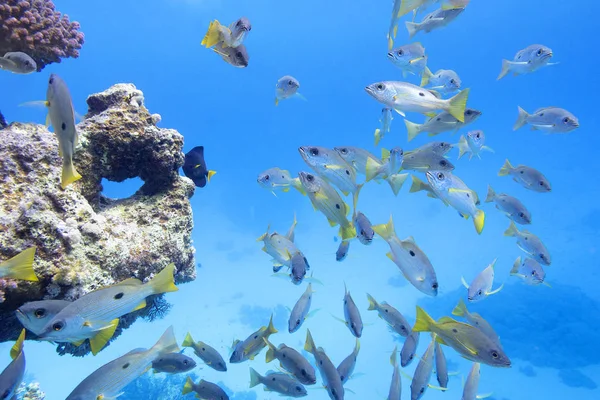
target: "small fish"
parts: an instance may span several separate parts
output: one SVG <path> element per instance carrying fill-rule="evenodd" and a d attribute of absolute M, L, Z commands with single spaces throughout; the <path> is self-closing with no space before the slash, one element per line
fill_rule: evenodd
<path fill-rule="evenodd" d="M 27 302 L 16 311 L 16 315 L 23 327 L 37 335 L 41 334 L 48 321 L 54 317 L 67 306 L 71 304 L 71 301 L 59 300 L 41 300 L 42 301 Z"/>
<path fill-rule="evenodd" d="M 37 64 L 30 56 L 25 53 L 21 52 L 8 52 L 2 57 L 0 57 L 0 70 L 6 70 L 16 74 L 29 74 L 37 70 Z"/>
<path fill-rule="evenodd" d="M 510 163 L 508 159 L 507 159 L 497 175 L 501 176 L 511 175 L 514 181 L 520 184 L 527 189 L 542 193 L 548 192 L 552 191 L 550 183 L 542 173 L 535 169 L 524 165 L 518 165 L 517 167 L 513 167 Z"/>
<path fill-rule="evenodd" d="M 235 67 L 240 68 L 244 68 L 248 66 L 249 62 L 249 55 L 245 46 L 246 45 L 241 44 L 236 47 L 226 47 L 222 48 L 219 44 L 217 46 L 213 47 L 213 51 L 217 54 L 221 56 L 224 61 Z"/>
<path fill-rule="evenodd" d="M 361 316 L 359 310 L 347 289 L 345 285 L 345 293 L 343 301 L 344 305 L 344 311 L 345 321 L 346 325 L 354 336 L 358 338 L 362 337 L 363 324 Z"/>
<path fill-rule="evenodd" d="M 389 325 L 395 332 L 404 337 L 408 337 L 412 330 L 411 326 L 401 313 L 395 308 L 386 302 L 378 303 L 371 295 L 367 293 L 367 298 L 369 302 L 369 306 L 368 310 L 377 310 L 379 317 L 389 324 Z"/>
<path fill-rule="evenodd" d="M 473 219 L 475 229 L 480 235 L 484 227 L 485 219 L 485 214 L 482 210 L 478 209 L 476 203 L 478 198 L 474 191 L 469 188 L 457 177 L 447 171 L 427 171 L 427 180 L 439 199 L 455 208 L 463 218 L 467 219 L 470 215 Z"/>
<path fill-rule="evenodd" d="M 337 251 L 336 252 L 336 261 L 342 262 L 340 261 L 342 261 L 347 257 L 349 249 L 350 243 L 348 240 L 345 240 L 341 241 Z"/>
<path fill-rule="evenodd" d="M 48 107 L 48 118 L 58 138 L 59 144 L 59 154 L 63 159 L 63 164 L 61 182 L 61 187 L 64 189 L 70 184 L 80 179 L 81 175 L 77 172 L 73 164 L 73 158 L 78 142 L 79 138 L 77 130 L 75 126 L 75 116 L 70 93 L 68 88 L 64 81 L 56 74 L 51 74 L 48 82 L 46 106 Z"/>
<path fill-rule="evenodd" d="M 342 147 L 334 147 L 334 149 L 346 163 L 353 167 L 357 172 L 362 174 L 366 174 L 366 168 L 368 160 L 370 159 L 381 164 L 379 159 L 374 155 L 370 152 L 364 149 L 358 147 L 344 146 Z"/>
<path fill-rule="evenodd" d="M 394 349 L 392 354 L 390 358 L 390 362 L 394 369 L 388 394 L 387 400 L 401 400 L 401 395 L 402 387 L 400 371 L 397 360 L 397 345 Z"/>
<path fill-rule="evenodd" d="M 321 347 L 317 348 L 315 344 L 309 329 L 307 329 L 307 335 L 304 349 L 313 355 L 317 366 L 320 372 L 323 383 L 331 400 L 340 400 L 344 399 L 344 388 L 338 371 L 325 352 Z"/>
<path fill-rule="evenodd" d="M 375 146 L 377 146 L 386 133 L 389 133 L 391 129 L 391 125 L 393 118 L 392 109 L 388 107 L 384 107 L 382 110 L 381 116 L 379 120 L 382 126 L 381 129 L 376 129 L 374 134 Z"/>
<path fill-rule="evenodd" d="M 464 114 L 469 93 L 469 88 L 465 89 L 450 99 L 441 99 L 439 93 L 406 82 L 390 81 L 383 81 L 371 84 L 365 88 L 368 94 L 381 103 L 392 108 L 397 112 L 404 117 L 406 112 L 415 112 L 424 114 L 429 116 L 433 116 L 435 111 L 440 110 L 447 111 L 458 120 L 463 123 L 465 120 Z"/>
<path fill-rule="evenodd" d="M 345 358 L 339 365 L 337 368 L 338 373 L 343 384 L 347 382 L 352 375 L 357 362 L 357 358 L 360 348 L 360 343 L 357 337 L 355 347 L 352 353 Z"/>
<path fill-rule="evenodd" d="M 337 151 L 328 149 L 323 147 L 309 146 L 300 146 L 299 151 L 304 161 L 317 173 L 323 178 L 341 190 L 344 195 L 355 192 L 358 188 L 356 181 L 356 172 L 355 168 L 344 160 Z"/>
<path fill-rule="evenodd" d="M 500 347 L 500 340 L 498 335 L 489 323 L 479 314 L 475 312 L 469 312 L 465 303 L 461 298 L 456 306 L 453 310 L 451 314 L 465 318 L 469 323 L 481 331 L 489 338 Z"/>
<path fill-rule="evenodd" d="M 434 170 L 450 172 L 455 168 L 453 164 L 442 155 L 432 151 L 417 151 L 415 152 L 408 152 L 404 154 L 402 165 L 402 168 L 406 170 L 410 170 L 422 172 L 426 172 Z"/>
<path fill-rule="evenodd" d="M 358 191 L 355 192 L 354 197 L 354 206 L 353 217 L 352 222 L 356 230 L 356 236 L 360 243 L 364 245 L 370 245 L 372 242 L 375 234 L 372 228 L 372 225 L 370 221 L 362 212 L 358 211 L 358 198 L 361 187 L 362 189 L 362 184 Z"/>
<path fill-rule="evenodd" d="M 229 400 L 229 397 L 225 391 L 218 385 L 208 381 L 202 379 L 196 384 L 192 381 L 191 377 L 188 376 L 184 385 L 182 392 L 183 395 L 190 393 L 195 392 L 198 399 L 207 400 L 217 399 L 220 400 Z"/>
<path fill-rule="evenodd" d="M 496 194 L 492 187 L 488 184 L 488 193 L 485 202 L 496 202 L 496 208 L 503 212 L 508 217 L 515 222 L 521 224 L 531 224 L 532 218 L 531 214 L 519 200 L 509 195 L 502 193 Z"/>
<path fill-rule="evenodd" d="M 204 156 L 204 146 L 196 146 L 185 155 L 184 164 L 182 168 L 186 177 L 192 180 L 197 187 L 205 187 L 212 177 L 216 172 L 207 168 Z"/>
<path fill-rule="evenodd" d="M 309 283 L 305 291 L 301 296 L 292 309 L 288 323 L 288 329 L 289 333 L 293 333 L 299 329 L 308 316 L 310 310 L 312 299 L 312 295 L 315 291 L 312 289 L 312 285 L 313 284 Z"/>
<path fill-rule="evenodd" d="M 277 373 L 273 372 L 263 376 L 250 367 L 250 388 L 254 387 L 260 384 L 265 385 L 265 390 L 278 393 L 286 396 L 295 398 L 307 396 L 306 388 L 298 381 L 296 379 L 285 373 Z"/>
<path fill-rule="evenodd" d="M 412 140 L 420 134 L 428 132 L 429 136 L 434 136 L 444 132 L 453 131 L 455 132 L 464 126 L 473 122 L 482 114 L 482 112 L 471 108 L 466 108 L 464 114 L 464 122 L 460 121 L 449 113 L 444 111 L 432 117 L 423 124 L 417 124 L 405 119 L 404 121 L 407 129 L 408 141 Z"/>
<path fill-rule="evenodd" d="M 310 268 L 308 261 L 301 251 L 292 255 L 291 260 L 291 271 L 290 276 L 293 284 L 298 285 L 302 283 L 305 277 L 307 272 Z"/>
<path fill-rule="evenodd" d="M 509 275 L 519 277 L 524 280 L 527 284 L 531 285 L 535 285 L 544 284 L 549 286 L 545 281 L 545 272 L 542 266 L 536 260 L 526 257 L 518 257 L 515 261 Z"/>
<path fill-rule="evenodd" d="M 511 362 L 500 346 L 477 328 L 467 324 L 461 323 L 449 317 L 443 317 L 437 322 L 432 319 L 421 307 L 417 306 L 417 320 L 412 330 L 424 332 L 432 332 L 438 335 L 437 339 L 441 343 L 450 346 L 465 358 L 476 362 L 480 362 L 495 367 L 511 367 Z"/>
<path fill-rule="evenodd" d="M 470 285 L 465 281 L 464 277 L 461 278 L 464 286 L 468 289 L 468 300 L 471 302 L 475 302 L 480 301 L 489 296 L 498 293 L 503 288 L 503 284 L 498 288 L 492 291 L 494 276 L 494 270 L 496 259 L 494 259 L 492 263 L 488 266 L 474 278 Z"/>
<path fill-rule="evenodd" d="M 262 241 L 264 245 L 261 250 L 273 257 L 272 261 L 275 267 L 286 266 L 291 268 L 292 264 L 292 257 L 297 254 L 302 254 L 294 243 L 294 232 L 297 221 L 295 215 L 293 222 L 286 235 L 282 235 L 276 232 L 270 233 L 269 232 L 270 227 L 268 227 L 266 232 L 257 239 L 257 241 Z"/>
<path fill-rule="evenodd" d="M 269 348 L 266 354 L 266 363 L 269 363 L 275 359 L 279 361 L 281 367 L 290 373 L 303 384 L 311 385 L 316 383 L 316 377 L 315 370 L 311 364 L 296 350 L 283 344 L 276 347 L 265 338 L 265 342 Z"/>
<path fill-rule="evenodd" d="M 177 373 L 181 373 L 189 371 L 196 367 L 196 362 L 191 358 L 183 354 L 179 353 L 168 353 L 160 356 L 153 361 L 152 362 L 152 367 L 155 373 L 163 372 L 173 374 Z"/>
<path fill-rule="evenodd" d="M 366 180 L 367 182 L 374 179 L 378 181 L 382 179 L 388 182 L 395 196 L 397 195 L 408 177 L 408 174 L 400 174 L 399 171 L 403 168 L 404 152 L 402 148 L 398 147 L 394 147 L 393 149 L 389 150 L 382 148 L 382 162 L 371 159 L 367 160 L 366 171 Z"/>
<path fill-rule="evenodd" d="M 515 131 L 527 124 L 531 125 L 531 130 L 540 130 L 546 133 L 567 133 L 579 128 L 579 120 L 571 113 L 564 109 L 556 107 L 547 107 L 538 109 L 532 114 L 528 113 L 520 107 L 518 107 L 519 115 L 513 129 Z"/>
<path fill-rule="evenodd" d="M 441 28 L 447 25 L 456 18 L 464 11 L 465 7 L 458 7 L 456 8 L 446 9 L 440 8 L 425 16 L 420 23 L 408 22 L 410 21 L 405 22 L 406 27 L 409 34 L 409 38 L 413 38 L 418 32 L 422 31 L 428 33 L 433 30 Z"/>
<path fill-rule="evenodd" d="M 17 392 L 23 380 L 26 367 L 26 363 L 25 354 L 23 350 L 23 345 L 27 331 L 24 328 L 21 332 L 19 337 L 11 349 L 10 354 L 12 360 L 4 370 L 0 374 L 0 394 L 3 399 L 17 399 Z"/>
<path fill-rule="evenodd" d="M 217 371 L 223 372 L 227 371 L 227 366 L 225 361 L 217 350 L 212 347 L 206 343 L 201 341 L 195 342 L 190 333 L 188 332 L 182 344 L 182 347 L 191 347 L 196 355 L 198 357 L 207 365 Z"/>
<path fill-rule="evenodd" d="M 448 385 L 449 377 L 447 367 L 447 362 L 444 354 L 440 344 L 438 341 L 435 341 L 435 366 L 436 378 L 441 389 L 447 389 Z"/>
<path fill-rule="evenodd" d="M 434 268 L 426 255 L 416 244 L 412 236 L 402 241 L 396 235 L 393 223 L 392 216 L 390 216 L 389 223 L 373 226 L 373 230 L 385 240 L 389 245 L 391 251 L 386 254 L 398 267 L 404 276 L 415 288 L 428 295 L 433 297 L 437 296 L 439 286 Z"/>
<path fill-rule="evenodd" d="M 401 366 L 405 367 L 409 365 L 415 357 L 418 346 L 420 336 L 420 332 L 412 330 L 409 336 L 407 337 L 401 350 Z"/>
<path fill-rule="evenodd" d="M 504 233 L 505 236 L 513 237 L 517 237 L 517 244 L 520 249 L 531 256 L 534 259 L 545 266 L 549 266 L 551 263 L 551 257 L 549 252 L 541 240 L 535 235 L 525 230 L 519 231 L 512 220 L 508 228 Z"/>
<path fill-rule="evenodd" d="M 413 43 L 401 46 L 394 49 L 388 53 L 388 59 L 397 67 L 401 70 L 404 78 L 406 78 L 408 74 L 417 75 L 421 76 L 426 68 L 427 60 L 424 47 L 418 42 Z"/>
<path fill-rule="evenodd" d="M 478 388 L 480 376 L 480 363 L 474 362 L 465 383 L 461 400 L 476 400 L 485 398 L 491 395 L 477 395 Z"/>
<path fill-rule="evenodd" d="M 219 44 L 217 47 L 226 48 L 226 47 L 233 48 L 240 46 L 243 42 L 248 34 L 251 30 L 251 23 L 246 17 L 242 17 L 232 23 L 227 27 L 220 24 L 218 20 L 211 21 L 207 32 L 201 43 L 202 46 L 209 48 Z"/>
<path fill-rule="evenodd" d="M 453 147 L 453 145 L 447 142 L 439 141 L 433 141 L 421 146 L 416 149 L 411 151 L 407 151 L 406 154 L 407 155 L 418 153 L 433 153 L 441 156 L 445 156 Z"/>
<path fill-rule="evenodd" d="M 441 69 L 433 73 L 426 67 L 424 69 L 420 86 L 424 87 L 430 84 L 429 88 L 435 90 L 443 95 L 448 95 L 459 91 L 462 83 L 460 78 L 456 72 L 452 70 L 445 70 Z"/>
<path fill-rule="evenodd" d="M 481 154 L 483 151 L 494 152 L 490 147 L 484 145 L 485 141 L 485 136 L 483 131 L 479 130 L 474 130 L 476 131 L 471 131 L 466 134 L 461 136 L 458 144 L 457 144 L 459 151 L 459 159 L 465 154 L 469 153 L 469 160 L 471 160 L 474 155 L 481 159 Z"/>
<path fill-rule="evenodd" d="M 500 80 L 508 74 L 512 72 L 514 76 L 535 72 L 542 67 L 549 65 L 555 65 L 558 63 L 550 63 L 553 53 L 551 49 L 545 46 L 536 44 L 527 47 L 517 52 L 512 62 L 506 59 L 502 60 L 502 68 L 497 80 Z"/>
<path fill-rule="evenodd" d="M 289 171 L 275 167 L 266 170 L 258 175 L 257 180 L 258 184 L 263 188 L 271 191 L 276 197 L 275 191 L 280 190 L 284 192 L 288 192 L 291 186 L 304 195 L 306 194 L 298 177 L 292 178 Z"/>
<path fill-rule="evenodd" d="M 139 279 L 131 278 L 121 282 L 86 294 L 68 305 L 55 316 L 49 320 L 39 335 L 40 340 L 60 342 L 68 342 L 79 345 L 89 338 L 92 352 L 95 356 L 102 349 L 111 338 L 118 325 L 120 317 L 132 312 L 146 307 L 146 297 L 179 290 L 174 283 L 174 264 L 170 264 L 144 284 Z"/>
<path fill-rule="evenodd" d="M 388 42 L 388 51 L 392 50 L 397 33 L 397 29 L 398 29 L 397 25 L 400 18 L 399 14 L 402 4 L 403 0 L 394 0 L 391 18 L 390 24 L 387 36 Z"/>
<path fill-rule="evenodd" d="M 295 78 L 291 76 L 287 75 L 282 77 L 277 81 L 275 93 L 276 93 L 275 104 L 277 106 L 281 100 L 288 99 L 292 97 L 298 97 L 304 99 L 302 95 L 297 92 L 300 86 L 299 81 Z"/>
<path fill-rule="evenodd" d="M 38 281 L 38 279 L 33 268 L 34 257 L 37 247 L 33 246 L 22 251 L 14 257 L 0 263 L 0 280 L 5 278 L 21 280 L 32 281 Z"/>
<path fill-rule="evenodd" d="M 325 215 L 331 226 L 340 225 L 339 234 L 342 239 L 345 240 L 356 237 L 356 230 L 351 221 L 348 220 L 347 215 L 349 214 L 350 208 L 342 199 L 335 189 L 321 178 L 315 175 L 305 172 L 300 172 L 299 177 L 306 192 L 314 207 Z"/>
<path fill-rule="evenodd" d="M 121 395 L 124 388 L 147 371 L 152 365 L 152 361 L 163 355 L 179 351 L 172 327 L 169 327 L 154 346 L 149 349 L 138 348 L 106 364 L 99 368 L 82 381 L 71 393 L 66 400 L 99 399 L 114 399 Z"/>
<path fill-rule="evenodd" d="M 433 371 L 434 363 L 434 353 L 435 333 L 433 339 L 422 356 L 415 370 L 410 387 L 411 387 L 411 400 L 417 400 L 421 399 L 430 385 L 429 384 Z"/>
<path fill-rule="evenodd" d="M 234 350 L 229 361 L 231 363 L 240 363 L 249 360 L 253 360 L 266 346 L 264 339 L 268 339 L 270 335 L 278 332 L 273 325 L 273 316 L 271 316 L 268 326 L 263 326 L 257 331 L 248 336 L 244 341 L 235 341 L 233 346 Z"/>

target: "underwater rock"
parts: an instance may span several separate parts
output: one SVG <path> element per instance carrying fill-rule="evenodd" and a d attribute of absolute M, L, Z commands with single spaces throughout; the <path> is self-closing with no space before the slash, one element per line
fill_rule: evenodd
<path fill-rule="evenodd" d="M 596 383 L 590 378 L 576 369 L 571 369 L 569 370 L 563 370 L 559 371 L 559 376 L 562 382 L 567 386 L 575 388 L 583 388 L 593 390 L 598 387 Z"/>
<path fill-rule="evenodd" d="M 46 397 L 45 393 L 41 391 L 40 386 L 38 382 L 33 382 L 28 384 L 22 384 L 17 391 L 17 398 L 23 400 L 44 400 Z"/>
<path fill-rule="evenodd" d="M 0 130 L 6 128 L 8 124 L 7 123 L 5 118 L 1 112 L 0 113 Z"/>
<path fill-rule="evenodd" d="M 526 361 L 537 367 L 547 367 L 559 369 L 579 368 L 600 363 L 600 352 L 590 350 L 590 343 L 596 343 L 600 324 L 600 303 L 591 298 L 578 287 L 552 282 L 552 289 L 544 286 L 529 286 L 519 282 L 506 284 L 500 293 L 489 297 L 480 302 L 467 304 L 469 311 L 478 313 L 490 323 L 499 336 L 503 347 L 509 357 Z M 421 306 L 436 319 L 445 315 L 450 315 L 459 298 L 466 298 L 466 289 L 461 288 L 434 299 L 424 299 Z"/>
<path fill-rule="evenodd" d="M 13 123 L 3 130 L 0 148 L 0 260 L 6 260 L 31 245 L 37 246 L 34 268 L 40 282 L 15 281 L 4 288 L 5 300 L 0 306 L 0 341 L 15 340 L 21 328 L 13 312 L 25 302 L 44 299 L 60 299 L 73 300 L 95 289 L 133 277 L 146 281 L 172 261 L 176 267 L 175 283 L 187 282 L 195 279 L 194 248 L 190 240 L 193 226 L 192 210 L 189 200 L 196 188 L 190 180 L 177 174 L 183 162 L 183 138 L 176 130 L 156 128 L 151 115 L 143 105 L 143 93 L 130 84 L 118 84 L 103 92 L 88 97 L 89 110 L 85 120 L 77 126 L 80 136 L 80 144 L 73 161 L 83 178 L 63 190 L 60 186 L 62 160 L 59 156 L 57 137 L 42 125 Z M 132 197 L 116 200 L 102 196 L 102 178 L 118 182 L 139 176 L 145 183 Z M 140 315 L 152 317 L 165 311 L 164 305 L 158 308 L 150 301 Z M 131 314 L 121 321 L 125 326 Z"/>

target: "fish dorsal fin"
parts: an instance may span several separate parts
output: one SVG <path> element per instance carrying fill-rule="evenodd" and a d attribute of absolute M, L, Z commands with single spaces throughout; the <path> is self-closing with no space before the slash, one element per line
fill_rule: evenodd
<path fill-rule="evenodd" d="M 441 317 L 438 321 L 438 324 L 449 323 L 457 323 L 459 322 L 454 319 L 450 317 L 446 316 L 445 317 Z"/>
<path fill-rule="evenodd" d="M 138 286 L 143 284 L 143 282 L 136 278 L 129 278 L 120 282 L 110 286 L 110 287 L 121 286 Z"/>

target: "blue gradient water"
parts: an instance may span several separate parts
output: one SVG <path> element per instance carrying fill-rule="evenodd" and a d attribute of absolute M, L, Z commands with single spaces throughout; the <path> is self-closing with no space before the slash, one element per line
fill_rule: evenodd
<path fill-rule="evenodd" d="M 501 235 L 510 222 L 489 203 L 482 206 L 488 216 L 481 236 L 451 208 L 420 193 L 410 195 L 406 186 L 396 198 L 386 185 L 368 184 L 361 193 L 360 208 L 375 223 L 385 223 L 392 213 L 399 238 L 413 236 L 430 258 L 439 276 L 440 295 L 429 301 L 401 277 L 398 268 L 385 257 L 388 247 L 380 238 L 368 248 L 353 241 L 347 261 L 335 262 L 337 228 L 330 228 L 324 216 L 314 211 L 308 199 L 293 191 L 275 197 L 255 184 L 257 173 L 276 165 L 293 173 L 308 169 L 297 152 L 298 145 L 359 146 L 378 154 L 372 143 L 381 108 L 364 90 L 365 85 L 382 80 L 403 80 L 400 72 L 387 59 L 386 35 L 391 11 L 391 1 L 164 0 L 92 2 L 57 0 L 57 8 L 81 23 L 86 39 L 80 58 L 51 65 L 41 73 L 24 76 L 2 73 L 0 108 L 9 121 L 43 123 L 43 112 L 17 106 L 21 103 L 44 98 L 49 73 L 57 73 L 68 83 L 77 112 L 86 113 L 85 97 L 117 83 L 130 82 L 145 93 L 145 107 L 163 117 L 159 126 L 177 129 L 185 138 L 184 152 L 203 144 L 209 168 L 219 171 L 207 187 L 197 190 L 192 200 L 198 279 L 165 296 L 174 305 L 169 315 L 155 323 L 138 322 L 96 357 L 59 357 L 49 343 L 26 342 L 28 369 L 51 400 L 64 399 L 83 378 L 105 363 L 137 347 L 151 346 L 170 324 L 181 341 L 188 330 L 227 356 L 233 339 L 242 339 L 266 323 L 273 310 L 278 331 L 271 341 L 302 348 L 307 327 L 336 365 L 353 350 L 354 338 L 332 315 L 343 317 L 342 301 L 345 282 L 362 312 L 366 325 L 355 372 L 365 374 L 349 381 L 347 399 L 377 399 L 386 397 L 392 372 L 388 357 L 397 342 L 374 312 L 368 312 L 365 292 L 393 304 L 414 324 L 415 304 L 423 305 L 437 318 L 452 312 L 463 275 L 469 281 L 497 256 L 496 281 L 507 285 L 501 292 L 476 307 L 485 318 L 502 321 L 501 337 L 521 338 L 537 351 L 535 360 L 511 347 L 505 349 L 513 361 L 512 369 L 481 368 L 480 394 L 493 392 L 494 399 L 600 399 L 600 361 L 597 326 L 590 326 L 591 319 L 598 320 L 600 216 L 598 201 L 598 97 L 600 82 L 595 75 L 599 3 L 589 1 L 576 4 L 555 0 L 472 1 L 467 10 L 445 29 L 414 37 L 425 46 L 431 70 L 454 69 L 471 90 L 468 105 L 484 113 L 470 128 L 484 130 L 495 153 L 485 153 L 482 160 L 457 159 L 456 150 L 449 154 L 459 176 L 483 198 L 488 185 L 519 198 L 534 215 L 530 230 L 542 238 L 552 254 L 553 264 L 547 268 L 547 280 L 553 287 L 526 287 L 508 274 L 516 257 L 522 254 L 512 239 Z M 295 334 L 287 334 L 287 311 L 306 288 L 272 276 L 270 260 L 255 240 L 269 225 L 282 233 L 297 213 L 296 240 L 323 286 L 317 285 L 312 307 L 322 309 Z M 243 15 L 250 19 L 253 28 L 246 42 L 251 61 L 247 69 L 235 69 L 199 44 L 211 19 L 230 22 Z M 546 135 L 526 129 L 512 132 L 518 105 L 530 112 L 546 105 L 566 108 L 578 117 L 582 127 L 567 135 Z M 532 74 L 495 81 L 503 58 L 511 59 L 516 51 L 535 42 L 552 47 L 556 64 Z M 259 388 L 249 389 L 249 365 L 263 373 L 276 365 L 265 365 L 262 353 L 252 362 L 229 366 L 227 374 L 201 366 L 196 375 L 225 385 L 234 392 L 253 391 L 258 399 L 279 398 Z M 505 159 L 540 169 L 552 183 L 552 193 L 543 194 L 527 191 L 507 177 L 496 176 Z M 446 347 L 445 351 L 458 375 L 451 378 L 449 394 L 429 389 L 425 399 L 461 398 L 461 375 L 466 378 L 471 364 Z M 288 73 L 298 79 L 307 102 L 291 98 L 273 106 L 276 79 Z M 425 134 L 408 144 L 402 118 L 395 114 L 391 132 L 381 142 L 384 148 L 399 146 L 409 150 L 427 142 Z M 127 197 L 141 185 L 139 181 L 105 184 L 106 196 Z M 0 344 L 0 366 L 7 365 L 10 343 Z M 521 302 L 523 290 L 536 294 L 535 308 Z M 585 310 L 569 303 L 570 298 L 590 298 Z M 410 42 L 401 21 L 396 44 Z M 149 393 L 134 398 L 168 399 L 166 387 L 164 393 Z M 310 390 L 309 399 L 327 399 L 325 390 Z M 594 386 L 571 377 L 579 372 L 596 382 Z M 436 138 L 457 143 L 459 136 L 445 133 Z M 409 398 L 409 380 L 403 379 L 403 398 Z M 573 346 L 580 334 L 593 340 Z M 424 353 L 428 341 L 423 335 L 418 354 Z M 424 117 L 409 113 L 408 119 L 419 123 Z M 570 310 L 568 327 L 562 310 Z M 556 359 L 578 360 L 574 366 Z M 416 362 L 404 370 L 412 376 Z M 485 309 L 495 301 L 494 315 Z"/>

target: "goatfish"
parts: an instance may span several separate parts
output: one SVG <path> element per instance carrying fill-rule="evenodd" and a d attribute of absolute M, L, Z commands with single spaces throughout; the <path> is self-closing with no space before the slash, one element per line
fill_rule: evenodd
<path fill-rule="evenodd" d="M 511 72 L 515 76 L 534 72 L 545 66 L 554 65 L 559 63 L 550 63 L 553 53 L 551 49 L 545 46 L 537 44 L 527 46 L 527 47 L 517 52 L 512 61 L 506 60 L 507 59 L 502 60 L 502 68 L 497 80 L 500 80 Z"/>
<path fill-rule="evenodd" d="M 316 377 L 315 370 L 308 360 L 297 351 L 294 349 L 283 344 L 276 347 L 266 339 L 264 339 L 268 347 L 269 347 L 266 354 L 266 364 L 276 359 L 280 362 L 280 366 L 291 374 L 300 382 L 304 384 L 311 385 L 316 383 Z"/>
<path fill-rule="evenodd" d="M 325 352 L 321 347 L 317 348 L 315 344 L 309 329 L 307 329 L 307 335 L 304 349 L 313 355 L 317 366 L 320 372 L 323 384 L 331 400 L 340 400 L 344 399 L 344 389 L 341 378 L 335 366 Z"/>
<path fill-rule="evenodd" d="M 173 327 L 169 327 L 155 345 L 149 349 L 138 348 L 104 365 L 95 371 L 82 381 L 70 394 L 66 400 L 109 399 L 115 399 L 122 394 L 124 388 L 151 368 L 152 362 L 161 356 L 180 351 L 174 335 Z"/>
<path fill-rule="evenodd" d="M 0 263 L 0 279 L 11 279 L 31 281 L 38 281 L 38 279 L 33 268 L 34 257 L 37 248 L 33 246 L 22 251 L 14 257 Z"/>
<path fill-rule="evenodd" d="M 436 340 L 443 344 L 451 347 L 463 357 L 472 361 L 483 363 L 495 367 L 511 367 L 511 362 L 501 347 L 480 330 L 468 324 L 459 322 L 449 317 L 444 317 L 437 321 L 433 320 L 421 307 L 417 306 L 417 320 L 413 328 L 414 331 L 423 332 L 432 332 L 437 335 Z"/>
<path fill-rule="evenodd" d="M 407 130 L 408 140 L 409 142 L 422 133 L 428 133 L 429 136 L 434 136 L 444 132 L 453 131 L 455 132 L 464 126 L 473 122 L 482 114 L 482 112 L 471 108 L 465 108 L 464 115 L 464 122 L 460 121 L 448 112 L 444 111 L 432 117 L 423 124 L 417 124 L 404 119 Z"/>
<path fill-rule="evenodd" d="M 26 334 L 26 330 L 23 328 L 16 342 L 10 350 L 10 356 L 12 360 L 4 370 L 0 374 L 0 393 L 3 399 L 17 399 L 17 392 L 23 380 L 26 367 L 26 361 L 23 346 Z"/>
<path fill-rule="evenodd" d="M 381 129 L 377 128 L 375 131 L 374 136 L 375 146 L 378 146 L 379 142 L 383 138 L 385 134 L 390 132 L 392 120 L 393 120 L 392 109 L 388 107 L 382 108 L 381 116 L 379 120 L 381 124 Z"/>
<path fill-rule="evenodd" d="M 241 45 L 251 30 L 251 23 L 246 17 L 242 17 L 232 23 L 227 27 L 220 24 L 218 20 L 211 21 L 207 32 L 201 42 L 201 45 L 210 48 L 220 43 L 222 48 L 231 47 L 237 47 Z"/>
<path fill-rule="evenodd" d="M 318 176 L 305 172 L 300 172 L 299 176 L 305 190 L 315 209 L 324 214 L 332 227 L 340 224 L 339 234 L 344 241 L 356 236 L 356 230 L 351 221 L 347 219 L 351 208 L 345 203 L 335 189 L 324 180 Z"/>
<path fill-rule="evenodd" d="M 227 371 L 227 367 L 225 361 L 217 350 L 212 347 L 206 343 L 201 341 L 195 342 L 190 333 L 188 332 L 182 344 L 182 347 L 191 347 L 196 355 L 207 365 L 217 371 L 223 372 Z"/>
<path fill-rule="evenodd" d="M 113 335 L 117 327 L 120 317 L 132 312 L 146 307 L 146 297 L 179 290 L 174 283 L 174 276 L 175 265 L 171 263 L 145 284 L 134 277 L 121 282 L 86 294 L 65 307 L 46 324 L 39 336 L 40 340 L 60 342 L 69 342 L 79 346 L 88 338 L 92 352 L 95 356 L 103 348 Z"/>
<path fill-rule="evenodd" d="M 264 339 L 268 339 L 273 334 L 278 332 L 273 323 L 273 316 L 271 316 L 268 326 L 264 326 L 250 335 L 243 341 L 235 340 L 232 346 L 234 349 L 229 361 L 231 363 L 240 363 L 249 360 L 253 360 L 266 346 Z"/>
<path fill-rule="evenodd" d="M 54 317 L 67 306 L 73 302 L 62 300 L 42 300 L 26 303 L 16 310 L 16 315 L 18 319 L 25 328 L 37 335 L 41 334 L 48 321 Z"/>
<path fill-rule="evenodd" d="M 291 186 L 303 195 L 306 194 L 298 177 L 292 178 L 288 170 L 283 170 L 277 167 L 273 167 L 264 171 L 258 175 L 257 180 L 258 184 L 263 188 L 271 191 L 274 196 L 276 196 L 275 190 L 280 190 L 284 192 L 289 192 Z"/>
<path fill-rule="evenodd" d="M 461 217 L 468 219 L 470 215 L 473 219 L 475 229 L 480 235 L 484 227 L 485 217 L 485 213 L 481 210 L 477 208 L 476 203 L 478 198 L 473 190 L 469 188 L 457 177 L 447 171 L 428 171 L 427 176 L 428 182 L 438 198 L 449 205 L 456 209 Z"/>

